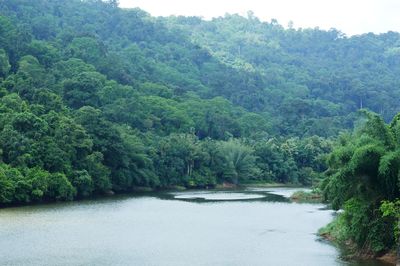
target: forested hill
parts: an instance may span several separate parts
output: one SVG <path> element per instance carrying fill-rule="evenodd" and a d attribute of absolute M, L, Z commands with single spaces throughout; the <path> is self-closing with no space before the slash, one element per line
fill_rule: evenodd
<path fill-rule="evenodd" d="M 217 59 L 230 67 L 260 78 L 260 83 L 250 82 L 244 86 L 239 86 L 239 90 L 217 86 L 218 95 L 223 95 L 233 102 L 253 111 L 266 112 L 276 119 L 280 133 L 299 135 L 307 134 L 330 135 L 336 133 L 336 127 L 345 127 L 350 125 L 347 115 L 361 108 L 367 108 L 382 115 L 389 122 L 399 110 L 398 100 L 400 95 L 400 34 L 393 32 L 377 35 L 371 33 L 349 38 L 336 29 L 325 31 L 317 29 L 285 29 L 274 20 L 270 23 L 262 22 L 249 11 L 247 18 L 236 15 L 228 15 L 208 21 L 193 17 L 189 18 L 181 17 L 162 19 L 170 28 L 184 30 L 193 42 L 208 50 Z"/>
<path fill-rule="evenodd" d="M 269 23 L 261 22 L 250 13 L 247 18 L 232 14 L 208 22 L 195 17 L 156 18 L 139 9 L 120 9 L 116 1 L 86 0 L 0 0 L 0 143 L 1 151 L 0 178 L 0 203 L 71 199 L 114 191 L 129 191 L 142 187 L 158 188 L 179 185 L 190 187 L 212 186 L 221 182 L 275 181 L 310 184 L 326 167 L 322 156 L 331 150 L 331 140 L 324 139 L 352 127 L 357 109 L 368 108 L 383 115 L 387 121 L 398 111 L 400 56 L 400 35 L 392 32 L 380 35 L 369 34 L 348 38 L 336 30 L 326 31 L 315 29 L 285 29 L 275 21 Z"/>

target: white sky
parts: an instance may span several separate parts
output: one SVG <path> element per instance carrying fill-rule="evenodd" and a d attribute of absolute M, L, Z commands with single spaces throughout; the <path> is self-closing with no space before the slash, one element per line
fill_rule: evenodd
<path fill-rule="evenodd" d="M 294 21 L 294 28 L 319 27 L 323 29 L 328 29 L 333 27 L 349 35 L 359 34 L 369 32 L 382 33 L 390 30 L 400 32 L 400 0 L 120 0 L 120 7 L 139 7 L 144 10 L 155 16 L 183 15 L 188 16 L 200 16 L 206 19 L 214 17 L 222 16 L 226 13 L 238 13 L 244 15 L 251 9 L 257 17 L 264 21 L 269 21 L 273 18 L 277 19 L 280 24 L 286 27 L 289 21 Z"/>

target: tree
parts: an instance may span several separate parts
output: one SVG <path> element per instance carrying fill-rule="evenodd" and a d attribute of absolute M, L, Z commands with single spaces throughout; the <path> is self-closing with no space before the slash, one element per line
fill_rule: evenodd
<path fill-rule="evenodd" d="M 52 199 L 59 200 L 72 200 L 75 196 L 77 192 L 76 190 L 71 183 L 64 174 L 59 173 L 55 173 L 50 175 L 49 180 L 48 190 L 46 194 L 46 196 Z"/>
<path fill-rule="evenodd" d="M 76 188 L 78 197 L 86 197 L 91 196 L 94 190 L 94 186 L 93 181 L 91 177 L 86 170 L 78 170 L 73 172 L 71 178 L 71 184 Z"/>
<path fill-rule="evenodd" d="M 63 81 L 63 87 L 64 99 L 68 104 L 71 108 L 78 109 L 84 106 L 90 106 L 97 107 L 99 104 L 99 99 L 97 93 L 104 85 L 105 78 L 100 74 L 96 72 L 84 72 L 79 74 L 74 78 Z"/>
<path fill-rule="evenodd" d="M 256 177 L 257 173 L 257 168 L 255 164 L 256 158 L 254 155 L 254 151 L 251 147 L 244 144 L 237 140 L 232 140 L 227 141 L 219 143 L 219 148 L 220 156 L 222 160 L 221 170 L 223 178 L 229 180 L 235 184 L 237 184 L 241 181 L 245 181 L 250 179 Z"/>
<path fill-rule="evenodd" d="M 395 218 L 396 222 L 394 227 L 394 231 L 397 241 L 397 246 L 396 253 L 397 257 L 396 264 L 400 264 L 400 239 L 399 235 L 400 231 L 400 200 L 397 200 L 393 202 L 387 201 L 383 201 L 381 206 L 380 209 L 382 212 L 384 217 L 390 216 Z"/>
<path fill-rule="evenodd" d="M 335 209 L 344 207 L 344 225 L 348 233 L 348 237 L 354 241 L 360 247 L 367 247 L 374 252 L 379 252 L 393 245 L 394 241 L 393 234 L 387 229 L 393 226 L 393 221 L 382 216 L 379 210 L 382 200 L 392 201 L 400 196 L 400 191 L 398 186 L 399 166 L 400 159 L 398 150 L 399 146 L 395 145 L 393 130 L 386 125 L 378 115 L 363 111 L 365 119 L 360 127 L 350 136 L 343 136 L 328 158 L 328 176 L 322 184 L 325 196 L 332 204 Z"/>
<path fill-rule="evenodd" d="M 72 40 L 68 47 L 66 53 L 70 56 L 68 57 L 73 57 L 81 59 L 88 63 L 95 64 L 100 62 L 106 53 L 101 43 L 97 40 L 93 38 L 89 37 L 77 37 Z"/>
<path fill-rule="evenodd" d="M 0 203 L 2 204 L 6 203 L 10 203 L 14 201 L 14 197 L 15 189 L 14 185 L 11 180 L 7 177 L 4 164 L 2 164 L 0 168 Z"/>
<path fill-rule="evenodd" d="M 0 49 L 0 77 L 5 78 L 8 74 L 11 68 L 11 65 L 9 64 L 9 60 L 7 55 L 4 49 Z"/>

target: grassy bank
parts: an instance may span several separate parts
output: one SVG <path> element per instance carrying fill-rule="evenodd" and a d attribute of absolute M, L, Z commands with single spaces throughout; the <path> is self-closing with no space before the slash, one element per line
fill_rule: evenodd
<path fill-rule="evenodd" d="M 343 214 L 338 214 L 333 221 L 318 231 L 318 235 L 336 245 L 342 252 L 342 256 L 345 260 L 349 260 L 351 261 L 355 260 L 359 261 L 375 259 L 392 265 L 396 265 L 396 254 L 394 250 L 387 250 L 376 253 L 370 246 L 359 247 L 351 240 L 349 236 L 349 232 L 345 224 L 345 218 Z"/>
<path fill-rule="evenodd" d="M 298 191 L 294 193 L 293 194 L 290 198 L 294 201 L 297 202 L 304 202 L 317 203 L 322 202 L 322 196 L 319 190 L 315 190 L 315 189 L 311 191 Z"/>

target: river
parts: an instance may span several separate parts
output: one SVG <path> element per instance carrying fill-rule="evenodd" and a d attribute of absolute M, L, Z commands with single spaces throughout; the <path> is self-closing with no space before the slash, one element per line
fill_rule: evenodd
<path fill-rule="evenodd" d="M 7 265 L 182 265 L 296 265 L 300 266 L 359 265 L 385 265 L 374 261 L 353 263 L 341 260 L 339 250 L 316 235 L 317 230 L 331 221 L 333 212 L 321 204 L 302 204 L 290 202 L 287 198 L 294 190 L 289 188 L 250 189 L 235 191 L 196 191 L 151 193 L 138 196 L 125 195 L 93 200 L 0 209 L 0 265 Z"/>

